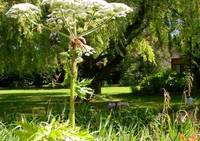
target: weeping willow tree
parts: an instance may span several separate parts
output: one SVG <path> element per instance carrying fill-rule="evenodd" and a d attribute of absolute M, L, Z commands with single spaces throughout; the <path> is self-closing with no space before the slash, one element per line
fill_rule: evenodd
<path fill-rule="evenodd" d="M 114 20 L 116 18 L 124 17 L 133 10 L 126 5 L 122 3 L 109 3 L 103 0 L 44 0 L 41 4 L 41 8 L 29 3 L 23 3 L 17 4 L 12 6 L 6 14 L 9 19 L 15 20 L 15 23 L 17 26 L 18 33 L 21 35 L 19 40 L 19 44 L 28 43 L 31 45 L 29 42 L 35 39 L 40 39 L 40 32 L 42 33 L 45 29 L 49 32 L 63 36 L 67 40 L 64 45 L 65 51 L 60 53 L 63 55 L 66 55 L 66 59 L 68 63 L 69 67 L 70 75 L 70 103 L 69 122 L 73 129 L 75 126 L 75 96 L 77 96 L 78 91 L 84 93 L 90 91 L 87 87 L 77 87 L 78 64 L 83 61 L 83 56 L 90 56 L 95 52 L 93 48 L 87 44 L 86 40 L 84 36 L 91 34 L 98 29 L 103 27 L 107 22 Z M 43 10 L 47 10 L 48 15 L 44 15 Z M 36 48 L 40 48 L 40 46 L 35 46 Z M 17 46 L 16 44 L 13 45 Z"/>
<path fill-rule="evenodd" d="M 29 24 L 29 22 L 24 19 L 24 16 L 18 19 L 6 16 L 6 13 L 12 2 L 4 2 L 6 1 L 0 3 L 2 8 L 0 14 L 1 21 L 0 22 L 0 28 L 1 36 L 0 34 L 1 49 L 0 53 L 1 63 L 0 71 L 1 75 L 2 85 L 6 83 L 5 85 L 9 84 L 9 82 L 3 80 L 17 81 L 23 86 L 25 81 L 27 80 L 27 85 L 38 85 L 39 82 L 41 86 L 43 80 L 50 80 L 55 71 L 58 66 L 57 59 L 56 57 L 58 48 L 54 47 L 51 43 L 51 37 L 49 36 L 50 32 L 48 31 L 43 31 L 40 33 L 40 29 L 34 26 Z"/>

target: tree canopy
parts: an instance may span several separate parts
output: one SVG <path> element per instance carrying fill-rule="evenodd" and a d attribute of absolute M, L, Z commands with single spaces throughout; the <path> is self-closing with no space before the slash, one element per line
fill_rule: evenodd
<path fill-rule="evenodd" d="M 83 32 L 89 45 L 95 48 L 96 53 L 91 57 L 84 56 L 85 61 L 80 64 L 81 69 L 79 73 L 81 78 L 93 78 L 93 86 L 98 86 L 102 81 L 107 79 L 120 72 L 121 63 L 126 55 L 131 53 L 132 48 L 137 48 L 135 53 L 143 58 L 143 60 L 150 61 L 154 60 L 154 64 L 163 67 L 162 59 L 167 60 L 172 54 L 174 50 L 177 50 L 190 58 L 195 66 L 199 66 L 198 51 L 199 40 L 198 42 L 199 2 L 196 0 L 168 0 L 164 1 L 150 0 L 120 0 L 120 2 L 126 3 L 134 9 L 129 16 L 125 18 L 118 19 L 114 21 L 109 21 L 109 24 L 101 27 L 101 30 L 95 29 L 95 33 L 88 35 Z M 0 68 L 1 76 L 5 76 L 7 74 L 31 74 L 38 72 L 44 76 L 50 76 L 49 81 L 57 68 L 59 68 L 63 58 L 59 58 L 59 53 L 64 51 L 66 39 L 61 36 L 56 32 L 49 34 L 51 32 L 42 29 L 42 24 L 34 28 L 30 28 L 31 25 L 23 26 L 27 28 L 21 29 L 17 27 L 20 23 L 27 24 L 26 21 L 18 21 L 18 25 L 14 24 L 15 20 L 8 19 L 5 15 L 7 10 L 15 3 L 24 2 L 23 0 L 19 1 L 1 1 L 0 12 L 1 17 L 0 26 L 1 33 L 0 37 L 1 43 L 1 53 L 0 51 L 1 64 Z M 85 16 L 92 16 L 92 11 L 78 16 L 80 23 L 78 23 L 81 27 L 76 31 L 80 33 L 85 29 L 94 27 L 96 23 L 100 23 L 105 21 L 104 17 L 100 21 L 86 22 L 86 25 L 82 24 Z M 42 11 L 40 20 L 44 20 L 46 19 L 45 15 L 52 11 L 45 6 Z M 72 13 L 69 11 L 63 11 L 50 15 L 51 19 L 56 18 L 64 13 L 68 15 Z M 53 26 L 55 23 L 51 21 L 48 23 L 54 27 L 50 29 L 54 30 L 63 27 L 57 26 Z M 28 2 L 38 5 L 42 4 L 40 0 L 36 1 L 30 1 Z M 45 4 L 49 5 L 50 1 L 43 1 L 43 5 Z M 26 29 L 32 29 L 35 32 L 30 32 Z M 193 50 L 190 56 L 186 55 L 192 50 Z M 109 0 L 109 2 L 117 2 L 114 0 Z M 24 35 L 20 37 L 20 35 L 23 31 Z M 107 13 L 111 14 L 113 9 Z M 70 31 L 63 31 L 67 34 Z M 71 24 L 66 22 L 67 26 Z M 141 46 L 145 44 L 149 46 Z"/>

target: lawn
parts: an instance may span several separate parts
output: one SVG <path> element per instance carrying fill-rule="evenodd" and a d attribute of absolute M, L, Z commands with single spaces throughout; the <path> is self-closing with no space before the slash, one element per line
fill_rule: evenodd
<path fill-rule="evenodd" d="M 19 89 L 17 90 L 0 90 L 0 95 L 7 94 L 20 95 L 18 94 L 22 95 L 26 95 L 27 94 L 32 95 L 36 95 L 40 94 L 45 95 L 52 95 L 56 94 L 54 95 L 59 94 L 57 95 L 69 93 L 69 89 Z"/>
<path fill-rule="evenodd" d="M 69 90 L 63 89 L 29 89 L 25 90 L 0 90 L 0 107 L 1 111 L 0 113 L 0 117 L 6 117 L 11 114 L 21 114 L 21 113 L 25 114 L 44 115 L 48 114 L 48 111 L 52 110 L 53 111 L 57 114 L 61 112 L 63 108 L 64 104 L 64 103 L 67 99 L 68 102 L 68 96 Z M 101 95 L 97 95 L 93 100 L 89 102 L 89 105 L 91 105 L 99 109 L 104 108 L 106 108 L 109 102 L 123 101 L 129 103 L 129 107 L 134 108 L 162 108 L 163 102 L 163 97 L 160 93 L 156 96 L 137 96 L 131 93 L 131 88 L 129 87 L 103 87 L 102 89 L 102 93 Z M 180 105 L 182 101 L 182 97 L 177 95 L 176 96 L 172 96 L 172 105 Z M 199 104 L 200 102 L 200 97 L 196 97 L 195 100 L 195 104 Z M 76 102 L 79 103 L 81 102 Z"/>

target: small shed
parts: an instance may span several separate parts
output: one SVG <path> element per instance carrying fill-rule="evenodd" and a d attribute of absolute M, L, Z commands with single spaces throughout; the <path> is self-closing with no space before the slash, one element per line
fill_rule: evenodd
<path fill-rule="evenodd" d="M 171 58 L 171 66 L 172 70 L 173 70 L 179 73 L 183 72 L 185 68 L 185 61 L 181 58 Z"/>

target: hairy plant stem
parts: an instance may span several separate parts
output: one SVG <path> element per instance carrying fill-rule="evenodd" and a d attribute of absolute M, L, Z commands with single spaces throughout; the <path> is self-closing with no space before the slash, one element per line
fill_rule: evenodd
<path fill-rule="evenodd" d="M 74 130 L 75 126 L 75 88 L 77 77 L 77 66 L 76 55 L 74 51 L 72 56 L 71 63 L 71 70 L 70 85 L 70 104 L 69 119 L 69 123 L 72 127 Z"/>

